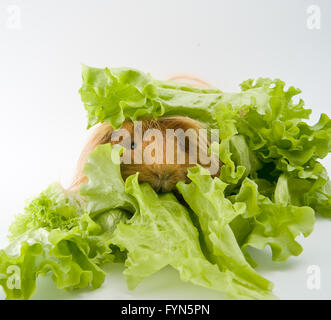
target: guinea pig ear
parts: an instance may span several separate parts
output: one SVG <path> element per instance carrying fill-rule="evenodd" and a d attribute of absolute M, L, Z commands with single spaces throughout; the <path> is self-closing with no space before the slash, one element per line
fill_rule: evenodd
<path fill-rule="evenodd" d="M 81 185 L 87 182 L 87 178 L 83 173 L 85 163 L 88 161 L 88 157 L 93 150 L 99 145 L 104 144 L 110 141 L 111 133 L 113 132 L 113 128 L 107 123 L 103 123 L 95 129 L 92 133 L 89 139 L 85 145 L 82 151 L 78 160 L 75 173 L 72 184 L 69 188 L 70 191 L 78 191 Z"/>

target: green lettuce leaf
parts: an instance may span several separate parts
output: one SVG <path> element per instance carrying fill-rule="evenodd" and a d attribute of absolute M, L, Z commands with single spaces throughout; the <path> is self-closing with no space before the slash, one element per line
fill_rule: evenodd
<path fill-rule="evenodd" d="M 139 211 L 126 223 L 120 223 L 115 231 L 112 239 L 114 244 L 128 251 L 125 274 L 129 288 L 133 289 L 145 278 L 158 271 L 169 264 L 178 270 L 182 280 L 226 293 L 230 297 L 240 299 L 247 299 L 252 298 L 265 299 L 273 297 L 270 291 L 271 284 L 267 281 L 260 277 L 267 288 L 257 288 L 253 282 L 239 282 L 232 271 L 227 268 L 221 269 L 215 264 L 207 260 L 202 251 L 199 240 L 199 233 L 193 224 L 187 209 L 179 203 L 173 194 L 157 195 L 149 184 L 138 185 L 138 175 L 129 177 L 126 181 L 126 191 L 135 197 L 139 205 Z M 254 274 L 256 278 L 260 276 Z"/>
<path fill-rule="evenodd" d="M 243 250 L 249 246 L 259 249 L 264 249 L 268 244 L 271 248 L 273 261 L 285 261 L 291 256 L 298 256 L 302 251 L 301 245 L 296 241 L 296 237 L 302 233 L 306 238 L 313 231 L 315 220 L 314 210 L 306 206 L 298 207 L 289 204 L 288 195 L 284 186 L 285 181 L 280 178 L 276 188 L 275 197 L 275 203 L 258 192 L 258 186 L 251 180 L 246 178 L 243 182 L 238 194 L 230 198 L 235 203 L 246 203 L 246 213 L 239 219 L 231 225 Z"/>
<path fill-rule="evenodd" d="M 231 201 L 225 198 L 224 191 L 227 185 L 218 178 L 212 179 L 207 169 L 197 166 L 189 169 L 188 176 L 192 181 L 189 185 L 181 181 L 176 186 L 190 207 L 198 217 L 200 225 L 207 248 L 209 260 L 217 264 L 220 270 L 229 272 L 233 274 L 233 278 L 238 282 L 255 289 L 255 291 L 266 295 L 272 288 L 272 284 L 255 271 L 246 260 L 239 246 L 230 226 L 230 222 L 236 217 L 245 213 L 246 209 L 245 203 L 239 202 L 232 204 Z"/>
<path fill-rule="evenodd" d="M 312 232 L 315 221 L 314 212 L 310 207 L 305 207 L 285 206 L 283 205 L 270 203 L 269 205 L 262 205 L 261 208 L 262 212 L 256 219 L 253 225 L 252 230 L 249 234 L 243 246 L 243 249 L 248 246 L 254 247 L 258 249 L 263 249 L 268 245 L 272 248 L 272 259 L 279 262 L 287 260 L 291 256 L 298 256 L 303 250 L 300 244 L 294 239 L 302 233 L 306 237 Z"/>
<path fill-rule="evenodd" d="M 127 221 L 127 214 L 123 211 L 118 209 L 108 210 L 97 215 L 93 221 L 86 211 L 86 201 L 76 194 L 67 192 L 57 185 L 52 185 L 27 204 L 24 214 L 18 215 L 11 227 L 10 244 L 4 249 L 0 251 L 0 283 L 9 299 L 29 299 L 33 294 L 36 288 L 36 281 L 39 276 L 50 274 L 57 287 L 61 289 L 70 289 L 90 287 L 94 289 L 100 287 L 105 278 L 105 274 L 100 267 L 103 263 L 114 261 L 125 261 L 125 256 L 109 241 L 119 221 Z"/>
<path fill-rule="evenodd" d="M 322 216 L 331 217 L 331 183 L 325 168 L 319 163 L 315 161 L 311 166 L 312 168 L 308 175 L 308 171 L 303 172 L 305 175 L 303 176 L 301 172 L 293 173 L 284 173 L 280 175 L 275 188 L 275 201 L 281 202 L 285 204 L 292 204 L 298 206 L 309 206 Z"/>
<path fill-rule="evenodd" d="M 49 230 L 58 228 L 63 229 L 70 229 L 77 225 L 79 217 L 84 213 L 84 199 L 75 193 L 66 191 L 58 184 L 52 184 L 45 190 L 36 197 L 27 202 L 23 213 L 16 216 L 14 221 L 11 225 L 9 230 L 10 232 L 9 238 L 13 239 L 32 229 L 43 228 Z"/>
<path fill-rule="evenodd" d="M 285 83 L 278 79 L 274 80 L 263 78 L 243 82 L 239 93 L 226 93 L 214 88 L 202 89 L 179 83 L 155 80 L 148 74 L 132 69 L 124 68 L 100 69 L 83 66 L 80 94 L 88 115 L 88 127 L 106 121 L 116 129 L 127 119 L 133 120 L 175 115 L 186 116 L 204 122 L 208 128 L 219 129 L 220 142 L 213 144 L 211 149 L 218 154 L 222 164 L 219 177 L 212 179 L 207 170 L 197 166 L 189 170 L 190 183 L 178 182 L 178 188 L 189 207 L 182 206 L 173 194 L 158 195 L 148 184 L 139 185 L 137 175 L 129 177 L 124 184 L 119 163 L 122 148 L 108 144 L 97 147 L 91 154 L 84 170 L 89 182 L 81 187 L 80 194 L 69 193 L 57 185 L 52 185 L 25 205 L 24 213 L 17 216 L 10 228 L 10 245 L 0 252 L 0 285 L 4 288 L 8 299 L 29 299 L 34 292 L 38 276 L 50 274 L 58 287 L 65 289 L 89 287 L 96 288 L 103 283 L 105 275 L 101 268 L 102 263 L 117 261 L 126 263 L 125 273 L 129 288 L 134 288 L 146 277 L 169 265 L 178 270 L 181 279 L 226 293 L 229 297 L 239 299 L 272 299 L 272 284 L 253 269 L 255 263 L 248 253 L 247 247 L 263 248 L 269 244 L 274 261 L 283 261 L 302 252 L 302 248 L 295 238 L 302 233 L 306 237 L 312 232 L 316 213 L 331 218 L 331 183 L 326 170 L 319 161 L 331 152 L 331 119 L 324 113 L 312 127 L 303 120 L 310 118 L 311 109 L 305 109 L 303 100 L 294 101 L 301 90 L 291 87 L 285 90 Z"/>
<path fill-rule="evenodd" d="M 247 176 L 258 184 L 260 193 L 273 201 L 277 183 L 281 175 L 285 174 L 291 182 L 289 204 L 297 206 L 310 206 L 318 213 L 325 216 L 331 216 L 330 204 L 331 198 L 329 178 L 324 167 L 316 160 L 325 157 L 331 150 L 331 121 L 327 115 L 322 114 L 318 123 L 312 126 L 301 120 L 308 118 L 311 110 L 303 108 L 304 103 L 302 99 L 297 103 L 293 103 L 293 97 L 301 91 L 292 87 L 285 91 L 285 85 L 283 81 L 259 78 L 255 83 L 251 79 L 241 84 L 243 92 L 239 96 L 223 93 L 222 103 L 215 106 L 215 111 L 221 138 L 220 151 L 220 158 L 224 164 L 220 176 L 223 181 L 233 185 L 227 188 L 227 193 L 236 192 L 243 180 Z M 244 173 L 242 167 L 246 169 Z M 239 141 L 237 137 L 241 137 Z"/>
<path fill-rule="evenodd" d="M 84 172 L 88 179 L 88 183 L 81 186 L 80 190 L 80 194 L 86 197 L 87 201 L 87 209 L 91 216 L 95 215 L 106 210 L 118 208 L 124 209 L 130 212 L 135 212 L 135 201 L 128 195 L 125 192 L 124 182 L 121 175 L 120 168 L 120 155 L 123 149 L 119 145 L 111 146 L 111 144 L 98 145 L 90 155 L 87 162 L 84 167 Z"/>
<path fill-rule="evenodd" d="M 50 231 L 40 228 L 28 231 L 16 239 L 5 249 L 0 251 L 0 273 L 2 276 L 0 283 L 4 290 L 8 299 L 30 299 L 36 288 L 36 280 L 39 275 L 45 275 L 51 272 L 53 280 L 58 288 L 82 288 L 90 286 L 97 289 L 103 283 L 105 276 L 104 272 L 89 257 L 89 247 L 80 234 L 73 231 L 66 232 L 56 229 Z M 16 284 L 11 287 L 12 276 L 9 271 L 14 267 L 18 270 Z"/>
<path fill-rule="evenodd" d="M 183 84 L 179 84 L 167 81 L 159 81 L 155 80 L 149 75 L 137 70 L 125 68 L 106 68 L 104 69 L 94 68 L 82 65 L 82 76 L 83 82 L 80 92 L 81 98 L 88 113 L 88 128 L 100 122 L 108 122 L 115 128 L 119 128 L 125 119 L 135 120 L 141 118 L 148 117 L 152 117 L 156 118 L 163 115 L 177 115 L 184 114 L 192 118 L 199 119 L 204 122 L 213 123 L 212 108 L 221 98 L 220 91 L 216 89 L 199 89 Z"/>

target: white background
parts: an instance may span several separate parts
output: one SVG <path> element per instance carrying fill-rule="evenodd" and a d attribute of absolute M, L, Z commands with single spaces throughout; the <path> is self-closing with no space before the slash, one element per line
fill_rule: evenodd
<path fill-rule="evenodd" d="M 237 91 L 240 81 L 261 76 L 284 79 L 288 84 L 301 88 L 306 105 L 314 110 L 312 118 L 315 122 L 322 111 L 330 114 L 331 52 L 331 2 L 326 0 L 278 0 L 206 1 L 173 0 L 161 1 L 153 0 L 73 1 L 1 0 L 0 7 L 0 148 L 0 247 L 5 246 L 8 227 L 15 213 L 21 212 L 24 206 L 24 200 L 38 193 L 52 181 L 59 181 L 67 187 L 74 171 L 75 163 L 88 134 L 86 130 L 86 117 L 78 92 L 81 83 L 80 63 L 98 67 L 134 67 L 150 73 L 156 78 L 165 79 L 177 73 L 190 73 L 203 79 L 226 91 Z M 279 265 L 270 261 L 268 251 L 253 254 L 260 263 L 258 270 L 275 283 L 275 294 L 284 299 L 331 299 L 331 222 L 326 219 L 318 219 L 314 233 L 309 238 L 300 240 L 304 247 L 303 255 Z M 42 279 L 35 297 L 40 299 L 57 298 L 97 298 L 101 299 L 116 298 L 209 298 L 221 299 L 221 294 L 180 282 L 176 272 L 168 268 L 146 280 L 133 293 L 127 290 L 122 274 L 123 266 L 116 265 L 107 267 L 110 275 L 104 286 L 95 292 L 81 291 L 74 293 L 64 293 L 56 289 L 49 279 Z M 307 6 L 318 4 L 321 10 L 321 29 L 311 31 L 307 26 Z M 321 289 L 309 290 L 307 286 L 307 269 L 309 265 L 319 265 L 321 272 Z M 331 173 L 330 157 L 322 161 Z M 20 12 L 20 21 L 15 20 Z"/>

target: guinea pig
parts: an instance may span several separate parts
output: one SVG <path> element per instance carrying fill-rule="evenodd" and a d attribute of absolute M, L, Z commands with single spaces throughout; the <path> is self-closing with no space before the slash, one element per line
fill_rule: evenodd
<path fill-rule="evenodd" d="M 176 190 L 176 182 L 181 181 L 190 182 L 187 176 L 188 168 L 199 164 L 208 169 L 213 177 L 219 174 L 220 162 L 217 156 L 208 154 L 208 150 L 210 146 L 210 137 L 201 134 L 201 129 L 205 128 L 200 122 L 183 116 L 173 116 L 169 117 L 162 117 L 158 119 L 146 119 L 139 121 L 140 127 L 136 125 L 138 122 L 125 121 L 120 130 L 114 130 L 109 124 L 105 123 L 96 128 L 83 150 L 79 159 L 73 184 L 69 189 L 78 191 L 80 185 L 87 182 L 87 177 L 85 177 L 83 171 L 84 165 L 88 159 L 88 155 L 94 150 L 97 145 L 109 143 L 122 145 L 125 150 L 122 157 L 130 160 L 120 164 L 122 176 L 124 180 L 129 176 L 139 172 L 139 182 L 147 182 L 158 192 L 168 192 Z M 150 138 L 145 139 L 146 135 L 151 132 L 155 132 L 156 130 L 160 139 L 155 144 L 156 135 L 149 135 Z M 137 135 L 135 131 L 141 129 L 141 135 L 144 139 L 136 139 Z M 201 154 L 208 155 L 209 162 L 201 158 Z M 154 141 L 154 149 L 150 152 L 146 152 Z M 169 153 L 172 152 L 172 161 L 169 161 Z M 181 136 L 189 131 L 189 135 Z M 192 149 L 195 156 L 196 157 L 192 157 Z M 173 143 L 169 144 L 169 138 Z M 160 159 L 156 159 L 158 155 Z"/>

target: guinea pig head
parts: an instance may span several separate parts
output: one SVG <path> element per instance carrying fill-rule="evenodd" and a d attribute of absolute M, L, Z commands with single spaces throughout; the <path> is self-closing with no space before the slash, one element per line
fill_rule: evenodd
<path fill-rule="evenodd" d="M 200 134 L 203 127 L 199 122 L 185 117 L 164 117 L 157 120 L 149 119 L 133 123 L 132 121 L 126 121 L 120 130 L 112 132 L 110 142 L 113 144 L 121 144 L 125 150 L 122 156 L 121 173 L 124 180 L 131 175 L 139 172 L 139 182 L 148 182 L 156 191 L 167 192 L 174 190 L 178 181 L 190 181 L 187 177 L 188 169 L 198 163 L 207 168 L 217 168 L 216 172 L 211 172 L 212 177 L 219 173 L 219 161 L 216 155 L 202 161 L 203 154 L 207 156 L 210 144 L 207 135 Z"/>
<path fill-rule="evenodd" d="M 121 173 L 124 180 L 129 176 L 138 173 L 139 182 L 147 182 L 157 191 L 168 192 L 176 189 L 176 182 L 183 181 L 189 182 L 187 175 L 189 168 L 197 164 L 201 165 L 209 170 L 212 176 L 219 175 L 220 162 L 217 156 L 211 155 L 203 159 L 202 155 L 207 155 L 210 144 L 208 136 L 201 133 L 201 129 L 204 129 L 203 125 L 197 121 L 186 117 L 174 116 L 172 117 L 162 117 L 157 120 L 151 119 L 147 119 L 135 122 L 129 121 L 125 121 L 120 129 L 114 131 L 110 125 L 104 123 L 95 130 L 83 151 L 78 162 L 75 179 L 70 189 L 73 190 L 78 190 L 80 185 L 87 182 L 87 177 L 84 176 L 83 171 L 84 164 L 87 162 L 88 156 L 94 149 L 99 144 L 111 143 L 112 145 L 119 144 L 125 148 L 121 158 Z"/>

